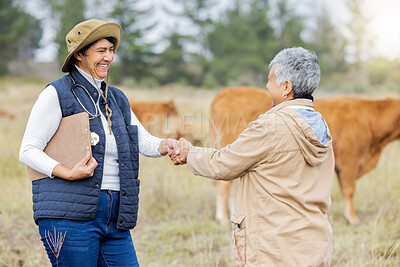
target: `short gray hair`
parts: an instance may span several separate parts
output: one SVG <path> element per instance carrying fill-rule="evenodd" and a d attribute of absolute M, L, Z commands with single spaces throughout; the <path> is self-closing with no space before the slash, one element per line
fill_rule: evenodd
<path fill-rule="evenodd" d="M 317 87 L 319 83 L 321 74 L 318 59 L 315 53 L 300 47 L 294 47 L 292 48 L 287 48 L 280 51 L 274 58 L 269 65 L 270 69 L 274 65 L 275 74 L 277 78 L 278 86 L 287 81 L 292 82 L 293 86 L 294 98 L 297 98 L 311 95 Z"/>

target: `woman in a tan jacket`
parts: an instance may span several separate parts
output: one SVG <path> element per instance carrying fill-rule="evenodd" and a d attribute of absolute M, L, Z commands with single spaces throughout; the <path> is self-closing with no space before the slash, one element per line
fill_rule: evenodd
<path fill-rule="evenodd" d="M 180 151 L 170 151 L 176 164 L 188 163 L 189 167 L 194 174 L 220 180 L 229 180 L 240 177 L 240 184 L 237 192 L 235 210 L 231 219 L 233 228 L 232 245 L 232 258 L 235 266 L 330 266 L 332 251 L 332 232 L 327 213 L 331 203 L 330 197 L 333 183 L 334 171 L 334 160 L 331 137 L 327 125 L 320 114 L 314 110 L 312 93 L 316 89 L 320 79 L 320 70 L 317 57 L 314 53 L 299 47 L 281 50 L 270 63 L 267 88 L 272 98 L 273 108 L 261 115 L 242 132 L 236 141 L 221 150 L 194 147 L 185 139 L 180 139 Z"/>

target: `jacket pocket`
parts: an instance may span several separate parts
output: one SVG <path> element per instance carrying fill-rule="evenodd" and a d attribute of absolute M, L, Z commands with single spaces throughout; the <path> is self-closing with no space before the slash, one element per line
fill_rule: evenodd
<path fill-rule="evenodd" d="M 232 229 L 232 259 L 236 267 L 237 266 L 244 266 L 245 261 L 246 247 L 246 235 L 245 216 L 243 215 L 233 214 L 232 219 L 231 217 Z"/>

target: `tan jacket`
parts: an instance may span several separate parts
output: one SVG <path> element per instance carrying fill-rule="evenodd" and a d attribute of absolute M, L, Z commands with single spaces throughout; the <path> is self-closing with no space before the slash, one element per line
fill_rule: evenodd
<path fill-rule="evenodd" d="M 312 100 L 296 99 L 278 105 L 261 115 L 242 132 L 236 141 L 221 150 L 193 147 L 188 154 L 188 165 L 194 174 L 220 180 L 229 180 L 240 177 L 240 183 L 237 194 L 235 211 L 231 219 L 233 228 L 232 247 L 232 258 L 235 266 L 330 266 L 332 250 L 332 230 L 326 213 L 331 203 L 330 196 L 333 184 L 334 170 L 334 159 L 331 136 L 325 122 L 321 120 L 329 140 L 321 145 L 309 124 L 299 116 L 295 108 L 302 107 L 312 109 Z"/>

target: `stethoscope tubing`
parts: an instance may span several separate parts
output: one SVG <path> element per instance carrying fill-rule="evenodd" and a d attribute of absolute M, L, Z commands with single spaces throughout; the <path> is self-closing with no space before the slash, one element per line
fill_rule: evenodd
<path fill-rule="evenodd" d="M 100 113 L 99 108 L 96 103 L 92 96 L 91 96 L 89 92 L 83 85 L 76 83 L 75 79 L 73 77 L 71 73 L 70 76 L 70 77 L 73 83 L 73 87 L 71 89 L 72 92 L 75 98 L 76 98 L 78 102 L 84 110 L 89 116 L 89 119 L 93 119 L 100 116 Z M 76 87 L 77 88 L 83 89 L 83 90 L 88 96 L 92 102 L 95 109 L 95 114 L 91 113 L 83 104 L 79 98 L 75 91 Z M 99 99 L 99 97 L 97 100 L 98 103 Z"/>

